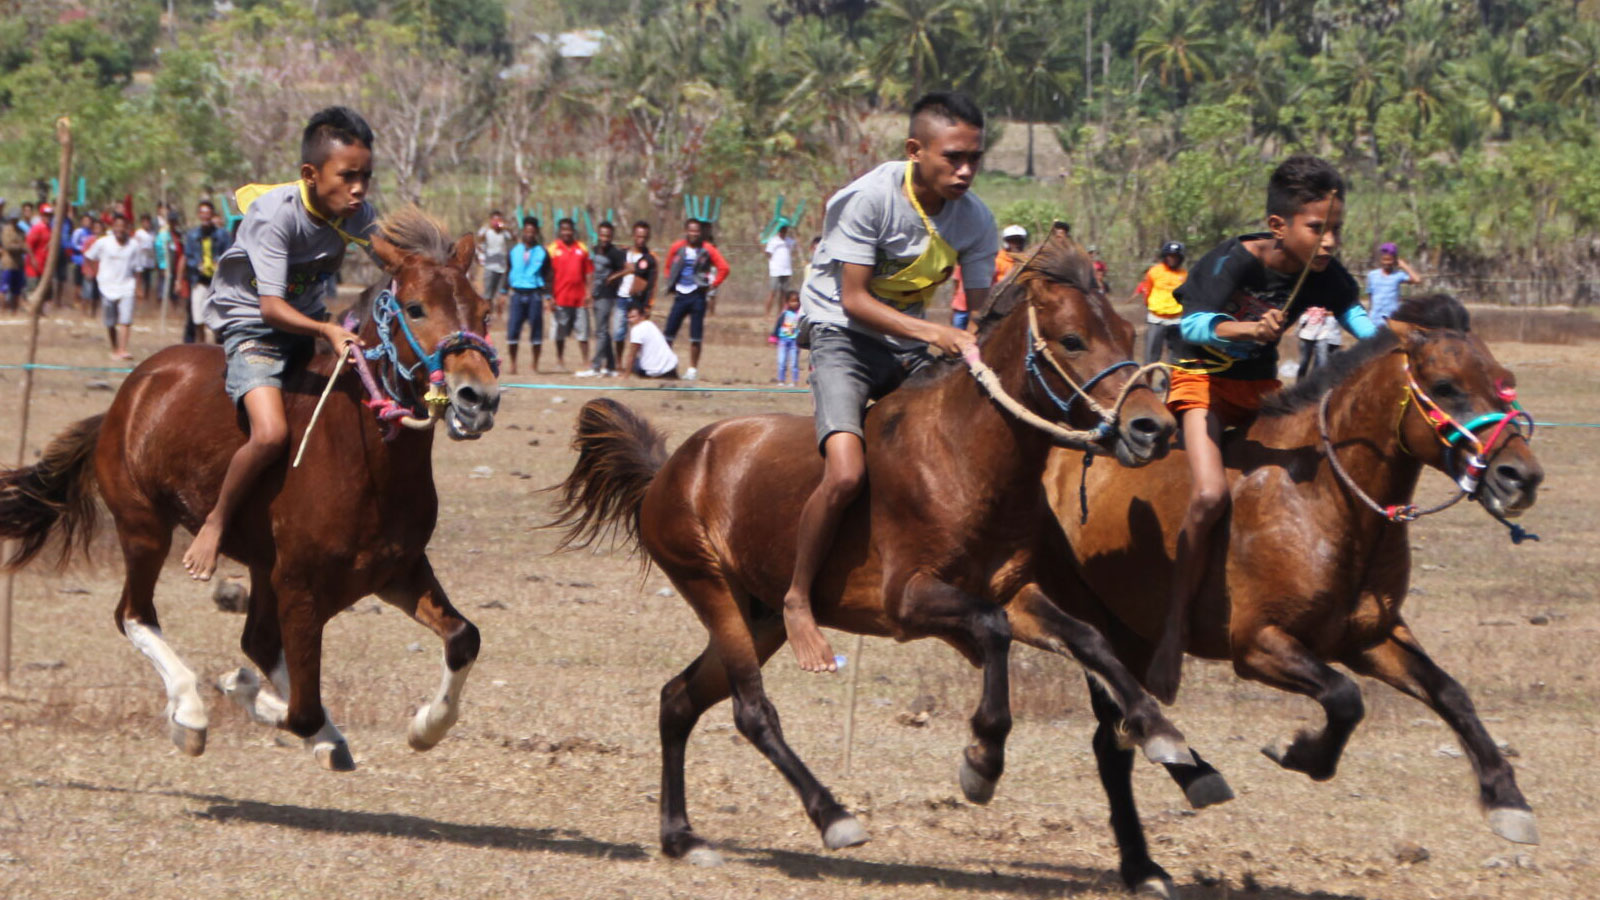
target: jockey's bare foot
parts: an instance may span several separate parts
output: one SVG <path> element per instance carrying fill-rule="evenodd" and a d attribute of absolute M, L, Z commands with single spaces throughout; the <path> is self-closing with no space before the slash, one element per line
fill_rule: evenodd
<path fill-rule="evenodd" d="M 1186 629 L 1180 626 L 1175 628 L 1170 623 L 1154 653 L 1144 681 L 1150 693 L 1163 704 L 1170 705 L 1174 703 L 1179 689 L 1186 636 Z"/>
<path fill-rule="evenodd" d="M 784 620 L 788 641 L 794 650 L 800 666 L 805 671 L 819 673 L 836 671 L 837 667 L 834 652 L 814 620 L 808 597 L 786 598 L 784 605 Z"/>
<path fill-rule="evenodd" d="M 201 582 L 210 580 L 216 569 L 222 529 L 220 525 L 212 525 L 208 520 L 197 533 L 182 560 L 183 566 L 193 579 Z"/>

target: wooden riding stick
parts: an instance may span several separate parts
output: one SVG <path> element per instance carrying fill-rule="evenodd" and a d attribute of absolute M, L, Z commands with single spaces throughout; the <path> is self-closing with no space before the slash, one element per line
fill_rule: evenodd
<path fill-rule="evenodd" d="M 845 775 L 850 775 L 853 759 L 853 742 L 857 703 L 857 695 L 864 644 L 864 636 L 856 635 L 851 659 L 847 662 L 851 669 L 847 695 L 847 714 L 845 723 L 844 736 L 843 771 Z"/>
<path fill-rule="evenodd" d="M 298 468 L 310 437 L 316 423 L 332 389 L 343 368 L 350 351 L 347 347 L 345 351 L 338 358 L 336 364 L 322 392 L 316 405 L 292 464 L 292 468 Z"/>
<path fill-rule="evenodd" d="M 37 354 L 41 313 L 45 295 L 53 283 L 53 275 L 61 248 L 60 236 L 65 223 L 67 185 L 69 181 L 72 153 L 71 121 L 63 115 L 55 124 L 57 138 L 61 146 L 58 182 L 58 194 L 52 220 L 51 238 L 43 275 L 26 305 L 29 327 L 26 356 L 21 381 L 21 396 L 15 463 L 19 468 L 25 460 L 33 378 L 33 367 Z M 10 693 L 12 635 L 12 602 L 14 573 L 8 572 L 0 586 L 0 693 Z M 9 557 L 13 544 L 9 541 L 5 548 Z"/>

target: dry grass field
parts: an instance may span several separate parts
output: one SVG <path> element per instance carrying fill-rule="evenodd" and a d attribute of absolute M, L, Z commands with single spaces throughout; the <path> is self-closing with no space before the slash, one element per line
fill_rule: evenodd
<path fill-rule="evenodd" d="M 295 743 L 257 726 L 208 689 L 212 726 L 205 756 L 187 759 L 166 740 L 160 680 L 111 623 L 122 572 L 113 544 L 102 538 L 93 564 L 23 572 L 17 580 L 14 693 L 0 700 L 0 897 L 312 897 L 1115 897 L 1123 894 L 1090 746 L 1093 721 L 1076 667 L 1018 647 L 1008 773 L 989 807 L 964 803 L 954 776 L 979 678 L 945 645 L 835 641 L 851 659 L 840 676 L 804 676 L 786 649 L 767 667 L 768 684 L 793 746 L 872 831 L 871 844 L 829 854 L 780 775 L 735 732 L 726 703 L 706 715 L 689 748 L 689 801 L 697 829 L 722 847 L 729 864 L 708 871 L 658 855 L 656 693 L 703 645 L 703 630 L 661 576 L 619 551 L 548 556 L 555 539 L 536 527 L 548 510 L 540 489 L 566 474 L 573 414 L 597 385 L 548 375 L 572 390 L 508 390 L 496 429 L 478 443 L 437 443 L 437 482 L 443 508 L 430 556 L 458 606 L 483 629 L 483 648 L 455 732 L 426 756 L 406 748 L 405 723 L 438 682 L 439 644 L 428 632 L 371 598 L 332 622 L 325 645 L 325 701 L 350 740 L 358 771 L 329 774 Z M 1467 686 L 1495 737 L 1514 748 L 1519 779 L 1541 820 L 1543 846 L 1520 848 L 1494 838 L 1477 812 L 1475 784 L 1450 732 L 1425 708 L 1376 683 L 1364 683 L 1368 713 L 1335 780 L 1321 785 L 1276 768 L 1257 748 L 1321 716 L 1312 702 L 1238 681 L 1226 666 L 1192 663 L 1173 719 L 1239 792 L 1236 801 L 1193 814 L 1161 769 L 1141 762 L 1134 776 L 1154 852 L 1190 898 L 1579 898 L 1600 895 L 1600 610 L 1594 599 L 1600 576 L 1600 429 L 1544 429 L 1534 445 L 1549 473 L 1540 503 L 1524 520 L 1544 541 L 1515 548 L 1478 507 L 1465 504 L 1413 528 L 1417 564 L 1409 619 L 1436 658 Z M 1495 350 L 1519 375 L 1524 402 L 1542 420 L 1600 422 L 1600 365 L 1591 347 L 1502 343 Z M 180 537 L 156 595 L 168 640 L 206 680 L 241 665 L 240 616 L 221 612 L 179 569 Z M 692 392 L 623 395 L 677 441 L 714 419 L 765 410 L 808 411 L 807 396 Z M 120 376 L 45 371 L 34 389 L 33 448 L 69 423 L 104 409 Z M 710 384 L 767 384 L 773 375 L 765 343 L 710 344 L 703 367 Z M 41 362 L 105 365 L 104 332 L 74 318 L 46 322 Z M 841 738 L 851 671 L 861 685 L 853 767 L 844 771 Z M 0 363 L 20 360 L 23 326 L 0 318 Z M 0 397 L 15 398 L 19 372 L 0 369 Z M 142 324 L 133 349 L 146 356 L 161 342 Z M 902 724 L 903 714 L 932 698 L 925 725 Z M 752 320 L 724 324 L 713 336 L 760 331 Z M 8 403 L 0 443 L 9 454 L 16 432 Z M 1443 477 L 1427 476 L 1423 497 L 1446 490 Z"/>

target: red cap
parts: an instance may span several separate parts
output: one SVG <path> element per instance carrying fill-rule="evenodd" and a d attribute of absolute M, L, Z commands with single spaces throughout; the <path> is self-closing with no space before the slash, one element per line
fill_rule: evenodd
<path fill-rule="evenodd" d="M 53 214 L 53 206 L 47 202 L 39 204 L 38 210 L 40 214 L 48 216 Z"/>

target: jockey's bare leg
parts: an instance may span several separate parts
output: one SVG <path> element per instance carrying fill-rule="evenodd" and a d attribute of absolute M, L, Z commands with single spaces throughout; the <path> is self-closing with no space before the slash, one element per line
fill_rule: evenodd
<path fill-rule="evenodd" d="M 183 566 L 195 580 L 208 581 L 215 570 L 224 528 L 263 470 L 281 458 L 287 449 L 288 431 L 281 389 L 271 386 L 262 386 L 249 391 L 242 400 L 249 422 L 249 438 L 235 453 L 231 459 L 216 502 L 183 558 Z"/>
<path fill-rule="evenodd" d="M 788 639 L 803 670 L 814 672 L 836 671 L 834 653 L 817 625 L 812 611 L 810 595 L 814 580 L 832 544 L 841 515 L 860 492 L 865 478 L 864 444 L 859 436 L 849 432 L 837 431 L 827 436 L 823 443 L 825 466 L 823 477 L 804 505 L 798 525 L 795 573 L 783 601 L 783 613 Z"/>

